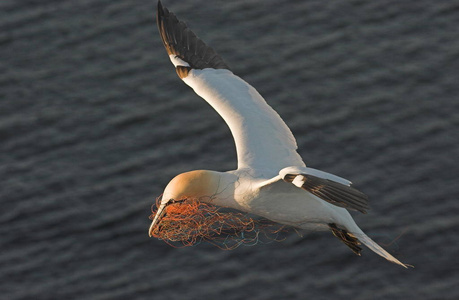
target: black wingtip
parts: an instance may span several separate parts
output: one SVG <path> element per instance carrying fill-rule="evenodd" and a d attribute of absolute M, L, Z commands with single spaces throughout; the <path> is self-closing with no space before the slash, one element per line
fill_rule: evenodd
<path fill-rule="evenodd" d="M 228 65 L 223 60 L 215 51 L 215 50 L 208 46 L 193 33 L 182 21 L 178 20 L 176 16 L 165 7 L 163 7 L 161 1 L 158 1 L 157 10 L 157 24 L 162 41 L 169 55 L 174 55 L 179 58 L 188 63 L 191 68 L 196 69 L 212 68 L 217 69 L 229 69 Z"/>
<path fill-rule="evenodd" d="M 165 14 L 164 13 L 164 12 L 162 4 L 160 0 L 158 0 L 157 7 L 157 17 L 158 19 Z"/>
<path fill-rule="evenodd" d="M 157 7 L 156 21 L 158 29 L 159 28 L 161 28 L 161 21 L 164 17 L 165 14 L 164 9 L 160 0 L 158 0 Z"/>
<path fill-rule="evenodd" d="M 307 191 L 321 199 L 336 206 L 342 207 L 348 209 L 360 211 L 360 212 L 365 214 L 370 208 L 368 202 L 368 196 L 356 189 L 350 186 L 344 185 L 340 183 L 308 174 L 286 174 L 283 179 L 285 181 L 291 183 L 298 176 L 302 176 L 303 179 L 301 188 Z"/>

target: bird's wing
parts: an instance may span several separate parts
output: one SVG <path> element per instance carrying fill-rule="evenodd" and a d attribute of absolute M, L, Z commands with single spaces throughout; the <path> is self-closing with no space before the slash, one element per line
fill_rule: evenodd
<path fill-rule="evenodd" d="M 263 188 L 281 180 L 294 185 L 308 192 L 325 201 L 337 206 L 366 213 L 369 208 L 367 195 L 366 195 L 353 187 L 351 182 L 338 176 L 322 171 L 311 168 L 303 167 L 288 167 L 281 170 L 278 175 L 268 180 L 259 183 L 258 188 Z"/>
<path fill-rule="evenodd" d="M 252 168 L 259 176 L 270 177 L 276 175 L 281 168 L 294 165 L 304 167 L 304 163 L 296 151 L 297 147 L 296 141 L 290 130 L 281 118 L 266 102 L 263 98 L 253 87 L 230 71 L 228 66 L 216 52 L 202 41 L 182 22 L 178 20 L 174 14 L 170 12 L 158 2 L 157 23 L 162 40 L 172 62 L 176 68 L 177 73 L 181 79 L 203 98 L 219 113 L 229 126 L 235 141 L 238 161 L 238 169 Z"/>

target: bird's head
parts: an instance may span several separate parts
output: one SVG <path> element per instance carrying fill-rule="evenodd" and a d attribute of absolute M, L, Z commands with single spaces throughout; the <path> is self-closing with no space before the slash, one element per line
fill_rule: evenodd
<path fill-rule="evenodd" d="M 214 195 L 218 189 L 219 183 L 219 177 L 218 172 L 203 170 L 197 170 L 184 173 L 178 175 L 169 182 L 165 189 L 158 209 L 149 229 L 149 236 L 151 237 L 154 229 L 160 222 L 162 217 L 164 216 L 166 212 L 165 208 L 169 205 L 175 203 L 191 198 L 199 199 L 200 201 L 207 202 L 212 200 L 212 195 Z"/>

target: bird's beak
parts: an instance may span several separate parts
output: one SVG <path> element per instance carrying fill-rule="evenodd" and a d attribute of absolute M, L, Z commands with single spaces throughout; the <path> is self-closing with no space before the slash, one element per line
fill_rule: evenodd
<path fill-rule="evenodd" d="M 155 216 L 149 229 L 149 237 L 153 236 L 152 235 L 152 233 L 155 227 L 160 221 L 161 219 L 164 215 L 166 211 L 165 208 L 167 203 L 163 203 L 165 202 L 161 203 L 159 208 Z"/>

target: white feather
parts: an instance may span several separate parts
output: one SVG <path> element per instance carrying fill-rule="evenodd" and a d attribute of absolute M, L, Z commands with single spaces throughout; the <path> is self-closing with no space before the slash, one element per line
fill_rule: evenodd
<path fill-rule="evenodd" d="M 294 185 L 300 188 L 302 187 L 305 181 L 305 177 L 301 175 L 297 175 L 292 182 Z"/>
<path fill-rule="evenodd" d="M 197 70 L 193 69 L 183 81 L 195 90 L 197 94 L 203 98 L 219 113 L 229 126 L 235 141 L 238 159 L 238 169 L 251 169 L 259 176 L 267 178 L 277 175 L 278 170 L 292 165 L 305 166 L 303 161 L 296 151 L 297 145 L 294 137 L 290 130 L 277 113 L 270 107 L 259 93 L 249 84 L 228 70 L 222 69 L 209 69 Z"/>
<path fill-rule="evenodd" d="M 187 62 L 178 57 L 178 56 L 172 54 L 168 56 L 175 67 L 179 66 L 183 66 L 188 67 L 190 66 Z"/>
<path fill-rule="evenodd" d="M 330 173 L 315 169 L 306 167 L 292 166 L 280 170 L 279 175 L 283 178 L 288 174 L 303 174 L 308 175 L 306 174 L 312 175 L 317 177 L 334 181 L 340 183 L 349 187 L 352 183 L 348 180 Z"/>

